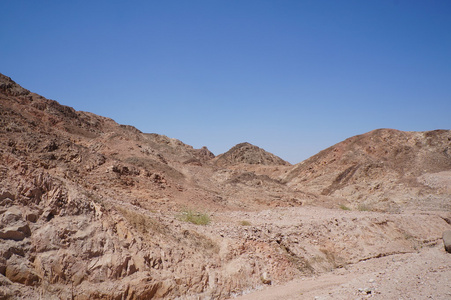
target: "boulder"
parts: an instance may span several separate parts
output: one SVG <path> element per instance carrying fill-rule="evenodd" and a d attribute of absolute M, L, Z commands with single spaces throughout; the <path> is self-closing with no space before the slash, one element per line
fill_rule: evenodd
<path fill-rule="evenodd" d="M 451 253 L 451 230 L 448 230 L 443 233 L 443 239 L 445 250 L 449 253 Z"/>
<path fill-rule="evenodd" d="M 0 229 L 0 239 L 9 239 L 17 241 L 23 240 L 25 238 L 30 236 L 31 235 L 31 231 L 27 223 L 23 222 L 25 223 L 14 225 L 16 226 L 11 226 L 6 228 Z"/>
<path fill-rule="evenodd" d="M 1 215 L 0 220 L 0 226 L 6 226 L 11 224 L 14 223 L 22 218 L 22 213 L 19 207 L 17 206 L 13 206 L 9 208 Z"/>
<path fill-rule="evenodd" d="M 27 285 L 35 285 L 39 282 L 39 278 L 34 271 L 32 266 L 30 262 L 20 257 L 13 255 L 8 261 L 5 272 L 5 276 L 12 282 L 15 282 Z"/>

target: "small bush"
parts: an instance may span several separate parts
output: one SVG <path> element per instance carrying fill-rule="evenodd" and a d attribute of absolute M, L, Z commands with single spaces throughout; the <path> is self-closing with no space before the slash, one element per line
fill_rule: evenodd
<path fill-rule="evenodd" d="M 352 210 L 350 208 L 343 204 L 341 204 L 339 205 L 340 209 L 345 210 L 349 210 L 347 211 Z"/>
<path fill-rule="evenodd" d="M 360 211 L 370 211 L 372 210 L 370 206 L 366 204 L 359 204 L 358 209 Z"/>
<path fill-rule="evenodd" d="M 210 223 L 211 221 L 210 216 L 206 213 L 197 212 L 192 210 L 183 210 L 179 218 L 183 221 L 192 223 L 198 225 L 206 225 Z"/>
<path fill-rule="evenodd" d="M 147 215 L 142 214 L 136 211 L 131 210 L 124 207 L 114 206 L 117 210 L 125 219 L 128 223 L 142 234 L 146 234 L 158 232 L 158 233 L 165 234 L 166 230 L 165 226 L 158 221 L 154 219 Z"/>
<path fill-rule="evenodd" d="M 251 223 L 248 221 L 247 221 L 243 220 L 245 221 L 240 221 L 240 225 L 243 226 L 251 226 Z"/>

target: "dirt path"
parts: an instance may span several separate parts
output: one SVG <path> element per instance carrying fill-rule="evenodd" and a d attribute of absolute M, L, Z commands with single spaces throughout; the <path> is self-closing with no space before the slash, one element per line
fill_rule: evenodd
<path fill-rule="evenodd" d="M 234 298 L 238 300 L 248 300 L 255 299 L 264 300 L 283 299 L 287 300 L 302 299 L 413 299 L 451 299 L 451 255 L 445 252 L 441 243 L 433 247 L 423 249 L 416 253 L 398 254 L 364 261 L 315 277 L 294 280 L 283 285 L 266 287 L 248 294 Z"/>

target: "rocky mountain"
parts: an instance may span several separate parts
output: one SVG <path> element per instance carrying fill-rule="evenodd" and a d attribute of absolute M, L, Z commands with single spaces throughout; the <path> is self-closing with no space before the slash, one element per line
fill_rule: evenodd
<path fill-rule="evenodd" d="M 220 155 L 216 158 L 215 163 L 219 166 L 230 166 L 240 164 L 262 165 L 279 166 L 286 166 L 291 164 L 278 157 L 260 148 L 249 143 L 240 143 L 229 150 L 225 153 Z"/>
<path fill-rule="evenodd" d="M 361 135 L 355 136 L 337 144 L 298 164 L 284 177 L 289 186 L 313 193 L 346 199 L 354 208 L 388 210 L 412 208 L 447 210 L 451 209 L 451 130 L 439 130 L 424 132 L 406 132 L 390 129 L 379 129 Z"/>
<path fill-rule="evenodd" d="M 451 228 L 450 197 L 450 130 L 415 133 L 381 130 L 348 139 L 299 164 L 293 166 L 265 150 L 247 143 L 240 144 L 216 157 L 206 147 L 196 149 L 176 139 L 157 134 L 143 133 L 137 129 L 91 113 L 78 111 L 26 90 L 6 76 L 0 74 L 0 299 L 225 299 L 262 286 L 284 283 L 291 279 L 321 274 L 347 265 L 398 253 L 412 253 L 423 247 L 433 247 L 439 243 L 443 231 Z M 340 209 L 344 203 L 353 211 Z"/>

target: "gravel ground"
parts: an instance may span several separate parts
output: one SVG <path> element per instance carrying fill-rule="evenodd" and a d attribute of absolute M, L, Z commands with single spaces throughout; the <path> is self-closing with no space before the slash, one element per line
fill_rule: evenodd
<path fill-rule="evenodd" d="M 359 262 L 320 276 L 308 278 L 297 279 L 280 286 L 272 286 L 235 298 L 241 300 L 257 299 L 261 300 L 282 299 L 290 300 L 297 299 L 390 299 L 451 299 L 451 254 L 445 252 L 442 243 L 429 248 L 424 248 L 416 253 L 398 254 Z"/>

